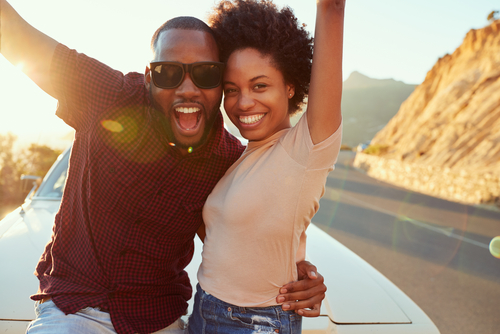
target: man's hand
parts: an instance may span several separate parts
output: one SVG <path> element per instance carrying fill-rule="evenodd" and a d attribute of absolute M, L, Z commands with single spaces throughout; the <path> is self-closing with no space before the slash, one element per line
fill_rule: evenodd
<path fill-rule="evenodd" d="M 50 70 L 53 55 L 58 43 L 58 42 L 37 30 L 26 22 L 14 9 L 6 0 L 0 0 L 1 44 L 0 52 L 7 60 L 15 66 L 19 64 L 23 64 L 23 72 L 41 88 L 51 96 L 56 97 L 54 89 L 52 85 Z"/>
<path fill-rule="evenodd" d="M 301 262 L 297 263 L 298 281 L 286 284 L 280 289 L 280 293 L 277 297 L 276 301 L 282 305 L 283 310 L 295 310 L 296 313 L 306 317 L 316 317 L 320 315 L 320 309 L 322 301 L 325 297 L 325 293 L 327 289 L 324 283 L 324 279 L 322 275 L 318 273 L 316 267 L 306 260 Z"/>

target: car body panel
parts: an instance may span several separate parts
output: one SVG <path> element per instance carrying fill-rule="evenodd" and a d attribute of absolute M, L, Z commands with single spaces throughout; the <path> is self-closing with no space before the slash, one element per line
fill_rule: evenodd
<path fill-rule="evenodd" d="M 25 209 L 18 209 L 5 218 L 0 225 L 10 225 L 9 229 L 0 236 L 0 262 L 3 268 L 14 268 L 16 273 L 25 273 L 21 275 L 2 275 L 1 281 L 2 287 L 1 295 L 3 300 L 9 300 L 7 307 L 0 307 L 0 319 L 32 319 L 34 315 L 33 310 L 33 301 L 29 299 L 30 295 L 36 293 L 38 285 L 38 280 L 33 274 L 37 263 L 45 246 L 50 239 L 54 217 L 59 207 L 59 201 L 33 201 L 24 205 Z M 8 269 L 5 273 L 12 273 L 12 269 Z"/>
<path fill-rule="evenodd" d="M 372 267 L 328 235 L 312 224 L 308 230 L 308 238 L 314 238 L 314 243 L 308 242 L 308 256 L 314 258 L 322 258 L 327 251 L 330 265 L 321 270 L 325 278 L 329 292 L 335 299 L 336 303 L 329 306 L 331 320 L 337 323 L 364 324 L 373 323 L 410 323 L 412 322 L 384 289 L 380 285 L 377 281 L 367 274 Z M 353 289 L 346 289 L 345 286 L 353 286 Z"/>
<path fill-rule="evenodd" d="M 4 320 L 0 320 L 0 333 L 17 334 L 24 334 L 30 322 L 26 321 L 16 321 Z M 33 308 L 33 303 L 32 305 L 32 310 Z"/>
<path fill-rule="evenodd" d="M 428 316 L 405 294 L 383 275 L 361 258 L 312 223 L 307 230 L 308 239 L 307 248 L 308 256 L 325 278 L 325 284 L 327 288 L 327 299 L 323 302 L 322 315 L 326 313 L 333 322 L 337 325 L 338 333 L 378 333 L 380 328 L 386 328 L 379 333 L 431 333 L 437 334 L 440 332 Z M 363 326 L 373 327 L 373 331 L 353 331 L 353 327 L 359 328 Z M 372 323 L 376 326 L 368 326 Z"/>

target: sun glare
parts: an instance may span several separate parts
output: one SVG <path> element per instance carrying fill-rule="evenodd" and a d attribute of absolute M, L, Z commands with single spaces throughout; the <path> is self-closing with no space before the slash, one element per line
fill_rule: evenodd
<path fill-rule="evenodd" d="M 495 257 L 500 259 L 500 236 L 497 236 L 492 239 L 489 245 L 489 249 L 491 254 Z"/>
<path fill-rule="evenodd" d="M 111 120 L 103 120 L 101 123 L 102 126 L 106 129 L 111 132 L 122 132 L 124 129 L 123 125 L 118 122 Z"/>

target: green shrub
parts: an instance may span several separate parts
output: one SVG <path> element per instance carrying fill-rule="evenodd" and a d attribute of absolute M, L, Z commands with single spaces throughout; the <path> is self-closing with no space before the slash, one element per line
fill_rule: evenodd
<path fill-rule="evenodd" d="M 385 154 L 388 150 L 388 146 L 384 145 L 376 144 L 372 144 L 374 145 L 370 145 L 362 152 L 366 154 L 379 156 Z"/>
<path fill-rule="evenodd" d="M 340 148 L 340 150 L 347 151 L 352 151 L 353 149 L 349 146 L 345 144 L 342 144 Z"/>

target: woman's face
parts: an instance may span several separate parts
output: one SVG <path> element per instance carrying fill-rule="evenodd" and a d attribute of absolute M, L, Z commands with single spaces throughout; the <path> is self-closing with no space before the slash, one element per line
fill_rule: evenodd
<path fill-rule="evenodd" d="M 266 139 L 278 131 L 291 127 L 288 111 L 288 101 L 294 94 L 293 86 L 285 83 L 282 73 L 273 65 L 271 56 L 264 56 L 258 51 L 252 47 L 232 52 L 227 63 L 223 81 L 224 99 L 224 107 L 228 116 L 238 129 L 243 137 L 251 141 L 256 141 Z"/>

